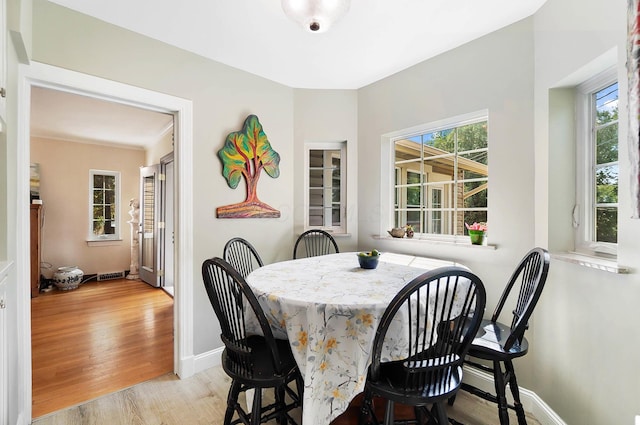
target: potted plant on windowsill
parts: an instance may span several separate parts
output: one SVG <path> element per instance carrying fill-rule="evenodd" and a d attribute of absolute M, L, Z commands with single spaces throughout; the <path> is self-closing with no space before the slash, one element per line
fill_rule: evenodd
<path fill-rule="evenodd" d="M 471 225 L 465 223 L 470 238 L 471 244 L 476 245 L 482 245 L 483 243 L 487 227 L 485 223 L 479 223 L 475 222 Z"/>
<path fill-rule="evenodd" d="M 407 224 L 406 226 L 405 224 L 405 233 L 407 238 L 413 238 L 414 234 L 414 230 L 412 226 L 412 225 Z"/>

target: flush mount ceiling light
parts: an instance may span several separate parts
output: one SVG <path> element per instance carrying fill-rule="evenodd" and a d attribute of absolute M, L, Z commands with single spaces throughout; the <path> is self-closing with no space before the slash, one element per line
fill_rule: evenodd
<path fill-rule="evenodd" d="M 309 31 L 320 33 L 328 30 L 332 24 L 345 15 L 349 8 L 350 4 L 350 0 L 281 0 L 282 7 L 286 15 Z"/>

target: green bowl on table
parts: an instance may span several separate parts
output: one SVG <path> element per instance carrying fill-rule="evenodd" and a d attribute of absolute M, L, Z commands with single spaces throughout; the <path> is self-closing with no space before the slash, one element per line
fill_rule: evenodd
<path fill-rule="evenodd" d="M 374 250 L 366 252 L 360 252 L 357 254 L 359 263 L 361 268 L 366 269 L 375 269 L 378 264 L 379 257 L 381 254 L 380 252 L 374 249 Z"/>

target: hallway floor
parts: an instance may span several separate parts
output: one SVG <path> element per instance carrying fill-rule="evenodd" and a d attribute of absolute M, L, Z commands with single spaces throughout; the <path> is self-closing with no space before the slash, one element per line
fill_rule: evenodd
<path fill-rule="evenodd" d="M 37 417 L 117 391 L 173 371 L 173 299 L 161 289 L 152 287 L 139 280 L 118 279 L 106 281 L 85 283 L 75 290 L 67 291 L 54 290 L 32 299 L 32 365 L 33 419 Z"/>

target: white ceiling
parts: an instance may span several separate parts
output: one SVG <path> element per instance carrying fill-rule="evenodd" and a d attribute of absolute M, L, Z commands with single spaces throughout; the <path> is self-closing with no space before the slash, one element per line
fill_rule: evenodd
<path fill-rule="evenodd" d="M 357 89 L 531 15 L 537 11 L 546 0 L 352 0 L 349 13 L 325 33 L 309 33 L 285 16 L 279 0 L 183 0 L 178 3 L 168 0 L 120 0 L 98 1 L 76 0 L 49 0 L 58 4 L 231 66 L 295 88 L 342 89 Z M 102 143 L 122 143 L 143 147 L 170 128 L 172 116 L 46 89 L 34 88 L 32 96 L 31 133 L 35 136 Z"/>
<path fill-rule="evenodd" d="M 55 90 L 38 87 L 33 87 L 31 98 L 30 132 L 32 137 L 40 137 L 70 141 L 114 145 L 127 145 L 143 149 L 157 142 L 164 134 L 173 128 L 173 115 L 150 111 L 129 106 Z"/>
<path fill-rule="evenodd" d="M 309 33 L 285 16 L 279 0 L 136 0 L 88 1 L 84 0 L 49 0 L 59 4 L 116 25 L 294 88 L 343 89 L 357 89 L 467 42 L 534 14 L 546 0 L 352 0 L 348 14 L 325 33 Z"/>

